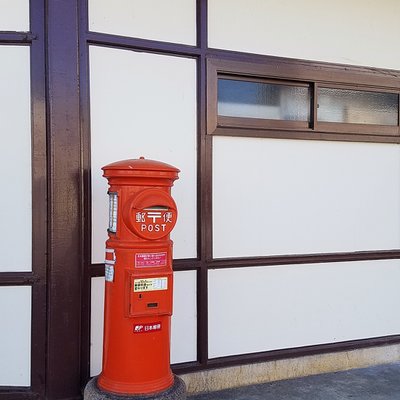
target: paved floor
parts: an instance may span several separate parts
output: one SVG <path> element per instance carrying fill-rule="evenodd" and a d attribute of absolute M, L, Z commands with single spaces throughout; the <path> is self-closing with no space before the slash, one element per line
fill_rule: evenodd
<path fill-rule="evenodd" d="M 313 376 L 302 378 L 255 385 L 209 393 L 190 396 L 187 400 L 295 400 L 293 399 L 301 400 L 305 399 L 312 400 L 341 400 L 345 399 L 358 400 L 400 400 L 400 362 L 391 364 L 347 371 Z"/>

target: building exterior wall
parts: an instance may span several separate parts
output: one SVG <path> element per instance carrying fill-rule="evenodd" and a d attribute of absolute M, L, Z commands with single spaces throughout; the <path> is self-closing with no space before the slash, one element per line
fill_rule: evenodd
<path fill-rule="evenodd" d="M 396 287 L 400 270 L 396 260 L 292 265 L 215 270 L 209 272 L 209 357 L 211 358 L 314 345 L 394 335 L 399 331 L 399 321 L 394 318 L 392 306 L 399 303 Z"/>
<path fill-rule="evenodd" d="M 219 137 L 214 137 L 212 158 L 213 166 L 213 258 L 252 257 L 285 254 L 301 254 L 347 252 L 398 248 L 400 235 L 398 224 L 398 198 L 399 150 L 397 144 L 342 143 Z M 387 277 L 384 264 L 397 275 L 399 266 L 396 261 L 372 261 L 363 269 L 365 263 L 317 264 L 300 268 L 295 266 L 245 268 L 210 271 L 208 277 L 208 354 L 209 358 L 396 334 L 400 327 L 393 325 L 392 312 L 389 307 L 386 318 L 388 330 L 381 324 L 382 332 L 366 333 L 375 326 L 370 318 L 371 302 L 363 302 L 364 312 L 353 307 L 345 314 L 346 304 L 358 303 L 360 296 L 366 300 L 374 278 L 357 288 L 357 276 L 362 271 Z M 390 46 L 394 45 L 397 26 L 393 21 L 385 32 L 376 26 L 371 26 L 371 14 L 385 14 L 398 6 L 394 2 L 372 3 L 368 7 L 340 2 L 333 5 L 309 1 L 293 4 L 255 1 L 251 4 L 240 2 L 208 1 L 208 47 L 243 52 L 376 67 L 397 68 L 396 59 L 390 51 L 379 58 L 372 56 L 371 48 L 382 40 Z M 171 129 L 158 129 L 157 125 L 149 126 L 142 116 L 155 113 L 163 120 L 169 89 L 164 87 L 165 100 L 159 92 L 160 102 L 135 104 L 128 98 L 134 86 L 142 99 L 154 98 L 147 85 L 154 85 L 155 91 L 163 87 L 152 76 L 157 73 L 158 56 L 148 56 L 147 64 L 138 60 L 146 56 L 133 53 L 129 55 L 123 50 L 111 50 L 92 48 L 91 73 L 92 167 L 99 157 L 92 150 L 112 153 L 120 146 L 125 152 L 130 139 L 126 126 L 144 133 L 135 142 L 137 149 L 146 148 L 147 136 L 165 142 L 164 130 L 171 144 L 180 142 L 173 151 L 181 151 L 184 157 L 190 154 L 184 145 L 190 136 L 188 128 L 184 133 L 185 140 L 168 131 L 178 130 L 182 119 L 188 118 L 195 122 L 195 117 L 182 110 L 172 123 Z M 136 3 L 103 6 L 93 2 L 89 11 L 90 25 L 94 31 L 153 39 L 166 28 L 162 24 L 152 31 L 148 28 L 133 32 L 131 25 L 119 13 L 132 7 L 130 17 L 147 14 L 147 5 Z M 294 297 L 296 292 L 285 279 L 304 270 L 304 283 L 313 282 L 309 288 L 297 289 L 306 295 L 299 303 Z M 332 290 L 325 301 L 329 310 L 329 323 L 317 323 L 328 310 L 318 308 L 318 294 L 328 279 Z M 112 79 L 105 84 L 99 76 L 107 75 L 107 51 L 110 62 L 115 63 L 118 79 L 124 80 L 122 93 Z M 93 214 L 93 227 L 105 225 L 107 210 L 99 190 L 98 196 L 93 193 L 93 211 L 103 205 L 103 219 Z M 196 258 L 196 249 L 180 239 L 178 230 L 176 242 L 176 259 L 186 252 L 184 258 Z M 98 135 L 107 136 L 107 129 L 118 130 L 119 144 L 110 152 Z M 104 112 L 108 106 L 101 106 L 101 92 L 110 103 L 117 99 L 117 116 Z M 133 103 L 139 120 L 125 120 L 123 108 Z M 283 320 L 289 327 L 298 319 L 299 326 L 287 336 L 281 334 Z M 93 243 L 101 261 L 103 240 L 98 239 L 94 228 Z M 237 296 L 257 284 L 259 288 L 256 298 Z M 93 167 L 92 190 L 105 189 Z M 302 324 L 301 311 L 288 306 L 294 302 L 313 320 Z M 193 16 L 188 1 L 180 16 L 187 15 L 183 29 Z M 275 301 L 270 285 L 280 292 L 286 293 L 285 301 Z M 174 42 L 194 44 L 184 31 Z M 173 163 L 163 143 L 158 149 L 162 158 Z M 194 208 L 189 219 L 181 214 L 181 224 L 193 226 Z M 347 282 L 345 300 L 336 298 L 342 288 L 339 282 Z M 184 181 L 177 183 L 175 189 L 179 206 L 179 184 L 184 193 L 188 193 Z M 392 288 L 386 305 L 399 301 Z M 158 71 L 169 82 L 174 74 Z M 333 270 L 336 275 L 337 286 L 328 278 Z M 183 86 L 194 94 L 197 88 L 193 84 Z M 360 36 L 370 45 L 363 47 L 358 45 Z M 271 271 L 281 283 L 277 285 L 270 275 Z M 196 334 L 189 338 L 185 339 L 196 344 Z M 122 57 L 132 59 L 132 67 L 128 61 L 121 62 Z M 152 69 L 147 76 L 141 66 Z M 273 336 L 285 342 L 274 344 Z M 165 32 L 163 38 L 172 37 L 172 32 Z M 175 163 L 185 171 L 174 154 Z M 137 71 L 137 77 L 129 75 L 131 70 Z M 135 79 L 145 82 L 142 89 Z M 107 15 L 107 21 L 101 22 L 101 15 Z M 271 332 L 271 338 L 265 338 L 265 331 Z M 192 356 L 179 361 L 194 361 Z M 172 106 L 179 106 L 179 100 L 174 100 Z M 381 290 L 386 291 L 384 277 Z M 339 15 L 341 19 L 340 30 L 337 25 Z M 380 308 L 373 298 L 371 304 Z M 195 190 L 189 189 L 194 200 Z M 312 310 L 314 305 L 321 313 Z M 332 16 L 326 21 L 326 13 Z M 151 155 L 154 149 L 146 149 Z"/>
<path fill-rule="evenodd" d="M 102 263 L 104 259 L 104 243 L 107 238 L 107 233 L 104 229 L 108 222 L 108 200 L 104 195 L 107 191 L 107 181 L 102 176 L 101 167 L 119 159 L 139 158 L 141 154 L 150 159 L 161 159 L 168 163 L 178 165 L 181 170 L 178 181 L 173 188 L 173 194 L 179 210 L 179 220 L 172 234 L 174 242 L 174 257 L 178 259 L 193 258 L 197 257 L 196 240 L 196 189 L 196 153 L 197 149 L 196 136 L 196 67 L 194 59 L 187 59 L 91 46 L 90 51 L 91 149 L 92 193 L 92 263 Z M 110 77 L 104 81 L 104 76 Z"/>
<path fill-rule="evenodd" d="M 282 254 L 305 254 L 397 249 L 400 240 L 400 228 L 397 223 L 400 217 L 398 207 L 400 192 L 397 184 L 399 180 L 400 150 L 398 144 L 381 144 L 317 141 L 303 141 L 256 138 L 241 138 L 215 137 L 213 145 L 213 249 L 215 258 L 264 256 Z"/>
<path fill-rule="evenodd" d="M 397 316 L 400 300 L 397 287 L 400 271 L 400 170 L 399 133 L 376 140 L 373 135 L 347 137 L 333 136 L 335 140 L 293 140 L 289 133 L 273 138 L 251 130 L 241 137 L 236 131 L 210 132 L 213 76 L 209 64 L 214 61 L 236 62 L 259 67 L 276 65 L 277 72 L 264 77 L 305 83 L 315 70 L 316 80 L 349 87 L 369 87 L 399 94 L 400 60 L 396 47 L 400 29 L 395 19 L 400 10 L 398 1 L 303 1 L 152 0 L 84 1 L 0 0 L 0 73 L 8 78 L 1 83 L 0 117 L 6 149 L 0 163 L 5 175 L 7 193 L 0 201 L 1 218 L 6 228 L 0 234 L 0 313 L 7 328 L 0 328 L 0 399 L 45 398 L 80 398 L 80 388 L 101 370 L 104 278 L 103 253 L 107 222 L 107 185 L 100 168 L 113 161 L 143 156 L 167 162 L 182 170 L 173 190 L 180 216 L 174 232 L 174 314 L 172 324 L 171 361 L 175 372 L 183 374 L 193 391 L 211 389 L 193 381 L 207 379 L 208 369 L 262 361 L 264 370 L 274 370 L 267 360 L 286 357 L 282 370 L 299 356 L 343 350 L 363 352 L 364 347 L 387 345 L 378 354 L 347 365 L 352 367 L 397 359 L 400 328 Z M 304 373 L 313 362 L 306 358 L 294 376 Z M 336 366 L 344 366 L 338 352 Z M 289 377 L 275 370 L 271 376 Z M 247 383 L 243 376 L 231 382 Z M 362 77 L 352 86 L 352 76 Z M 313 369 L 309 373 L 334 369 Z"/>
<path fill-rule="evenodd" d="M 363 0 L 348 2 L 342 0 L 332 3 L 328 1 L 304 0 L 297 2 L 286 0 L 278 2 L 271 0 L 253 0 L 249 2 L 242 0 L 231 2 L 227 0 L 210 0 L 209 5 L 209 47 L 267 55 L 364 66 L 394 69 L 400 69 L 399 59 L 394 51 L 400 28 L 396 22 L 396 16 L 400 10 L 400 4 L 394 0 L 388 0 L 381 2 L 377 0 L 369 1 L 367 5 Z M 385 43 L 384 50 L 381 43 Z"/>
<path fill-rule="evenodd" d="M 167 3 L 154 0 L 147 1 L 143 0 L 136 0 L 129 2 L 122 0 L 115 1 L 112 5 L 108 2 L 103 0 L 88 0 L 89 14 L 89 29 L 92 31 L 125 36 L 191 45 L 196 45 L 196 1 L 172 0 Z"/>
<path fill-rule="evenodd" d="M 29 15 L 29 0 L 18 0 L 14 1 L 6 0 L 2 0 L 1 5 L 2 12 L 0 21 L 1 31 L 29 31 L 30 26 Z"/>
<path fill-rule="evenodd" d="M 2 146 L 3 151 L 0 160 L 0 167 L 3 172 L 2 183 L 6 193 L 1 196 L 0 205 L 1 232 L 0 237 L 1 247 L 0 273 L 7 274 L 32 271 L 32 195 L 31 136 L 30 51 L 29 46 L 7 45 L 0 43 L 0 77 L 0 111 Z M 31 286 L 0 286 L 0 314 L 1 318 L 0 339 L 0 385 L 30 387 L 31 381 Z M 14 2 L 4 1 L 0 3 L 0 30 L 29 30 L 29 5 L 27 1 Z"/>

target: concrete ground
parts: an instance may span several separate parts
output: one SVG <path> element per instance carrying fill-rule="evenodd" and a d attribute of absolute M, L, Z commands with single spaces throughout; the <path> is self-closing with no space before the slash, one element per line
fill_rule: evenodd
<path fill-rule="evenodd" d="M 400 362 L 395 363 L 354 370 L 318 375 L 301 378 L 256 385 L 254 385 L 208 393 L 189 396 L 187 400 L 286 400 L 342 400 L 346 399 L 357 400 L 400 400 Z"/>

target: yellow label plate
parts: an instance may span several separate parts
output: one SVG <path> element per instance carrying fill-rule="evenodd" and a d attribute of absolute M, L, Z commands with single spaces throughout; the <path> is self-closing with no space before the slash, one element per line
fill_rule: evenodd
<path fill-rule="evenodd" d="M 168 288 L 168 278 L 166 277 L 155 277 L 157 278 L 135 279 L 134 280 L 133 291 L 136 292 L 143 292 L 152 291 L 167 290 Z"/>

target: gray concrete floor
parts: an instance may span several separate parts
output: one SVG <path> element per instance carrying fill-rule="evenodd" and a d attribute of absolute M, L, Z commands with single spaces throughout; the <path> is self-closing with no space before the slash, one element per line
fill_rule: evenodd
<path fill-rule="evenodd" d="M 249 386 L 209 393 L 189 396 L 187 400 L 292 400 L 296 399 L 300 400 L 304 399 L 313 400 L 341 400 L 345 399 L 358 400 L 400 400 L 400 362 L 396 363 L 360 369 L 312 376 L 302 378 Z"/>

